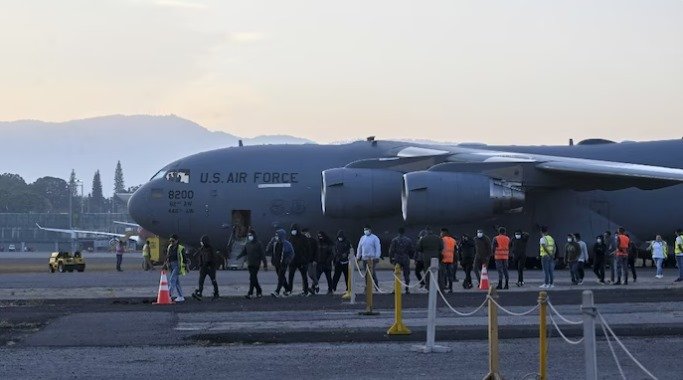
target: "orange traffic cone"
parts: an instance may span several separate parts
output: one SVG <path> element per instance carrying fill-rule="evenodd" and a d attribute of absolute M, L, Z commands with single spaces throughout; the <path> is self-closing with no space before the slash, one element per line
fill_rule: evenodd
<path fill-rule="evenodd" d="M 486 265 L 482 265 L 482 267 L 481 278 L 479 284 L 479 289 L 482 290 L 488 290 L 489 288 L 489 281 L 488 277 L 487 266 Z"/>
<path fill-rule="evenodd" d="M 166 305 L 175 303 L 171 299 L 168 284 L 166 273 L 163 269 L 161 275 L 159 287 L 157 301 L 153 304 Z"/>

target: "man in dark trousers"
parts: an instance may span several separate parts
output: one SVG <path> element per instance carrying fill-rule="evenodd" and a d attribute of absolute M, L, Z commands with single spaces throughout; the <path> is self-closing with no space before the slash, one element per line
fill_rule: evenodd
<path fill-rule="evenodd" d="M 492 251 L 491 249 L 492 245 L 491 239 L 486 235 L 484 233 L 483 229 L 479 229 L 476 236 L 474 240 L 475 244 L 475 249 L 474 270 L 478 283 L 481 281 L 481 274 L 482 266 L 484 265 L 488 266 Z"/>
<path fill-rule="evenodd" d="M 256 289 L 256 297 L 258 298 L 262 297 L 262 289 L 258 281 L 258 273 L 261 263 L 263 263 L 264 270 L 267 270 L 267 263 L 263 246 L 257 238 L 255 230 L 252 227 L 247 234 L 248 241 L 245 245 L 241 253 L 237 258 L 238 259 L 247 256 L 247 265 L 250 276 L 250 283 L 248 293 L 244 298 L 251 299 L 254 293 Z"/>
<path fill-rule="evenodd" d="M 296 254 L 289 266 L 289 275 L 288 279 L 289 291 L 291 293 L 293 289 L 293 281 L 297 270 L 301 273 L 303 288 L 301 295 L 304 296 L 308 296 L 312 293 L 309 288 L 308 283 L 307 269 L 309 264 L 312 260 L 312 254 L 310 250 L 310 244 L 307 238 L 302 233 L 298 225 L 297 224 L 293 224 L 290 231 L 290 241 Z"/>
<path fill-rule="evenodd" d="M 405 229 L 401 226 L 398 230 L 398 236 L 394 237 L 390 243 L 389 254 L 390 261 L 393 266 L 397 264 L 402 268 L 405 285 L 405 293 L 409 295 L 410 273 L 410 260 L 414 255 L 415 249 L 413 241 L 405 235 Z"/>
<path fill-rule="evenodd" d="M 526 251 L 527 245 L 529 238 L 529 234 L 520 230 L 516 230 L 514 234 L 514 238 L 512 239 L 510 248 L 513 260 L 513 262 L 516 267 L 518 275 L 518 280 L 516 284 L 519 287 L 524 286 L 524 273 L 526 258 Z"/>
<path fill-rule="evenodd" d="M 282 229 L 278 229 L 275 236 L 270 241 L 266 249 L 271 255 L 271 263 L 277 272 L 278 278 L 278 283 L 275 291 L 270 294 L 276 298 L 280 296 L 280 292 L 283 288 L 285 295 L 289 295 L 290 289 L 286 279 L 286 271 L 295 255 L 295 252 L 290 242 L 286 238 L 286 232 Z"/>
<path fill-rule="evenodd" d="M 349 291 L 348 275 L 349 265 L 349 256 L 353 247 L 350 242 L 346 237 L 343 230 L 338 230 L 337 237 L 334 247 L 334 264 L 333 291 L 337 292 L 337 286 L 341 276 L 343 274 L 345 281 L 346 291 Z"/>
<path fill-rule="evenodd" d="M 302 228 L 301 231 L 307 242 L 310 255 L 309 260 L 307 264 L 307 273 L 308 277 L 311 281 L 310 286 L 310 293 L 314 294 L 319 292 L 318 279 L 317 273 L 318 271 L 318 262 L 317 258 L 318 248 L 318 240 L 312 236 L 310 230 L 307 228 Z"/>
<path fill-rule="evenodd" d="M 460 257 L 460 261 L 464 272 L 465 272 L 465 279 L 463 283 L 463 289 L 469 289 L 473 287 L 471 273 L 473 268 L 473 264 L 475 255 L 475 244 L 468 234 L 463 234 L 458 248 L 458 253 Z"/>
<path fill-rule="evenodd" d="M 428 226 L 426 229 L 426 235 L 419 240 L 417 247 L 417 251 L 421 253 L 425 264 L 429 268 L 432 258 L 437 258 L 440 263 L 441 261 L 441 256 L 443 249 L 443 240 L 431 230 Z M 431 277 L 429 269 L 425 276 L 425 286 L 428 290 L 431 285 Z"/>
<path fill-rule="evenodd" d="M 214 289 L 213 298 L 214 300 L 219 298 L 219 294 L 218 285 L 216 279 L 216 272 L 219 260 L 215 252 L 210 243 L 208 236 L 205 235 L 200 238 L 200 247 L 198 256 L 199 260 L 200 276 L 199 274 L 198 290 L 197 288 L 191 296 L 198 301 L 202 301 L 202 296 L 204 284 L 207 275 L 209 276 Z"/>

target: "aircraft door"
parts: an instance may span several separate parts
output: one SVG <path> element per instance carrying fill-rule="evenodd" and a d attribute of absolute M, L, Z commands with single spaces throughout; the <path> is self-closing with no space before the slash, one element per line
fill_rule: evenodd
<path fill-rule="evenodd" d="M 233 269 L 243 269 L 244 267 L 246 258 L 236 259 L 247 242 L 247 236 L 249 228 L 251 225 L 251 210 L 232 210 L 231 215 L 231 220 L 232 230 L 228 245 L 228 257 L 227 255 L 228 268 Z"/>

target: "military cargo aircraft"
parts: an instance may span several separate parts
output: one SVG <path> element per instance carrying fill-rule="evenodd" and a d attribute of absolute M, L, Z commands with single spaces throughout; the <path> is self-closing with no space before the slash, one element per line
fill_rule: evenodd
<path fill-rule="evenodd" d="M 216 246 L 226 244 L 236 233 L 243 236 L 248 226 L 253 226 L 262 239 L 267 241 L 277 228 L 288 228 L 292 223 L 333 234 L 342 228 L 355 240 L 367 223 L 385 243 L 394 236 L 397 227 L 405 225 L 413 236 L 427 225 L 437 228 L 448 227 L 452 232 L 474 234 L 477 228 L 484 228 L 491 237 L 498 226 L 529 231 L 535 237 L 539 227 L 545 224 L 556 238 L 568 233 L 580 232 L 589 243 L 595 235 L 624 226 L 636 240 L 652 239 L 655 234 L 672 234 L 674 229 L 683 225 L 683 140 L 617 143 L 595 139 L 565 146 L 488 146 L 481 144 L 439 145 L 371 139 L 340 145 L 272 145 L 232 147 L 199 153 L 170 163 L 133 194 L 128 203 L 130 215 L 143 228 L 161 236 L 177 233 L 186 244 L 197 245 L 202 234 L 208 235 Z M 526 254 L 534 258 L 539 250 L 533 239 Z"/>

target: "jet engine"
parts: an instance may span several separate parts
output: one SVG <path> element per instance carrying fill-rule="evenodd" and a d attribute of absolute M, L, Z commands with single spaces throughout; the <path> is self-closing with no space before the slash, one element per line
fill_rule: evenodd
<path fill-rule="evenodd" d="M 497 182 L 485 175 L 473 173 L 458 173 L 427 171 L 406 173 L 403 177 L 402 204 L 403 218 L 407 223 L 416 224 L 454 224 L 487 218 L 500 213 L 509 212 L 519 208 L 523 205 L 525 196 L 522 191 Z"/>
<path fill-rule="evenodd" d="M 330 217 L 343 218 L 364 218 L 385 216 L 400 213 L 401 195 L 402 173 L 394 171 L 380 169 L 334 168 L 322 172 L 322 188 L 321 193 L 323 214 Z"/>

